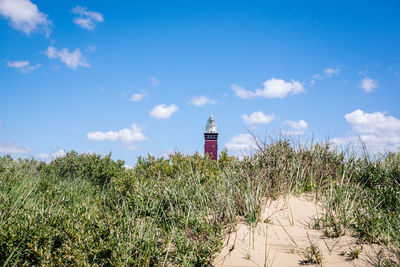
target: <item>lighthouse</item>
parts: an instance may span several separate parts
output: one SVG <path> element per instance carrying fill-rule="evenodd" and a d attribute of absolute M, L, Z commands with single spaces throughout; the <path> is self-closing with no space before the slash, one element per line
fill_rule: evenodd
<path fill-rule="evenodd" d="M 216 122 L 214 116 L 211 115 L 208 120 L 206 125 L 206 129 L 204 133 L 204 137 L 205 141 L 204 148 L 205 154 L 209 154 L 213 160 L 217 160 L 218 154 L 218 134 Z"/>

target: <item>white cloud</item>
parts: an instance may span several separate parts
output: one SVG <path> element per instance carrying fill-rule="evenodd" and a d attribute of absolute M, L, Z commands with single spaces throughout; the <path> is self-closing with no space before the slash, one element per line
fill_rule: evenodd
<path fill-rule="evenodd" d="M 400 120 L 395 118 L 391 116 L 387 116 L 383 113 L 379 112 L 369 113 L 365 113 L 361 110 L 358 109 L 351 113 L 345 115 L 346 121 L 350 123 L 352 127 L 357 133 L 364 134 L 373 134 L 378 130 L 382 133 L 386 133 L 397 134 L 400 129 Z"/>
<path fill-rule="evenodd" d="M 58 50 L 54 47 L 50 45 L 45 53 L 49 58 L 53 59 L 58 58 L 71 69 L 75 69 L 79 66 L 86 67 L 90 67 L 90 66 L 86 61 L 84 57 L 83 57 L 79 48 L 77 48 L 73 51 L 71 52 L 70 53 L 68 48 L 63 48 L 62 50 Z"/>
<path fill-rule="evenodd" d="M 302 84 L 298 81 L 292 80 L 288 82 L 284 81 L 285 80 L 272 78 L 263 83 L 264 87 L 263 89 L 256 89 L 255 92 L 247 90 L 240 86 L 233 84 L 231 87 L 237 97 L 247 99 L 255 97 L 274 98 L 283 98 L 289 95 L 293 95 L 304 92 L 304 88 Z"/>
<path fill-rule="evenodd" d="M 259 89 L 256 90 L 256 95 L 268 98 L 282 98 L 290 94 L 290 95 L 294 95 L 299 93 L 304 92 L 303 86 L 300 82 L 292 80 L 289 82 L 283 81 L 285 80 L 272 78 L 271 79 L 264 82 L 264 88 L 263 90 Z"/>
<path fill-rule="evenodd" d="M 235 155 L 240 156 L 247 154 L 251 151 L 256 149 L 256 145 L 253 137 L 249 134 L 240 134 L 233 137 L 226 143 L 225 144 L 225 148 Z"/>
<path fill-rule="evenodd" d="M 357 72 L 359 73 L 357 74 L 364 76 L 366 76 L 368 74 L 368 70 L 362 70 Z"/>
<path fill-rule="evenodd" d="M 323 74 L 318 73 L 313 75 L 312 78 L 315 80 L 323 80 L 323 79 L 331 77 L 335 75 L 339 75 L 340 70 L 337 68 L 328 68 L 323 71 Z"/>
<path fill-rule="evenodd" d="M 370 152 L 377 152 L 396 151 L 400 146 L 400 119 L 386 115 L 382 112 L 366 113 L 359 109 L 345 115 L 345 119 L 350 125 L 355 135 L 346 137 L 332 139 L 331 141 L 336 144 L 343 145 L 350 143 L 356 143 L 360 140 L 365 143 Z"/>
<path fill-rule="evenodd" d="M 29 34 L 33 31 L 38 30 L 44 30 L 47 36 L 49 36 L 50 32 L 51 21 L 47 19 L 47 15 L 39 11 L 36 5 L 29 0 L 0 0 L 0 15 L 4 16 L 9 22 L 14 29 L 22 31 L 27 34 Z"/>
<path fill-rule="evenodd" d="M 267 115 L 260 111 L 258 111 L 253 113 L 249 116 L 245 114 L 242 115 L 242 117 L 245 123 L 252 124 L 269 124 L 273 119 L 274 121 L 275 117 L 273 114 L 269 115 Z"/>
<path fill-rule="evenodd" d="M 143 99 L 146 95 L 146 93 L 135 93 L 131 96 L 130 101 L 135 102 L 137 102 Z"/>
<path fill-rule="evenodd" d="M 153 77 L 149 77 L 149 80 L 152 86 L 155 87 L 160 85 L 161 83 L 157 78 Z"/>
<path fill-rule="evenodd" d="M 51 156 L 49 154 L 43 153 L 38 154 L 35 158 L 38 160 L 42 161 L 46 161 L 46 162 L 51 160 Z"/>
<path fill-rule="evenodd" d="M 90 132 L 87 134 L 87 138 L 91 141 L 119 141 L 125 144 L 130 149 L 134 149 L 135 147 L 131 145 L 132 143 L 136 142 L 140 142 L 148 140 L 148 138 L 143 132 L 144 128 L 140 127 L 136 124 L 132 124 L 130 128 L 125 128 L 121 130 L 117 131 L 111 131 L 103 132 L 99 131 L 95 132 Z"/>
<path fill-rule="evenodd" d="M 96 26 L 97 23 L 105 21 L 104 20 L 104 18 L 102 14 L 98 12 L 94 11 L 89 11 L 85 8 L 80 6 L 76 6 L 76 7 L 72 9 L 72 13 L 79 16 L 74 18 L 74 23 L 79 26 L 88 30 L 94 30 Z"/>
<path fill-rule="evenodd" d="M 127 169 L 134 169 L 134 167 L 133 166 L 128 164 L 124 164 L 124 167 Z"/>
<path fill-rule="evenodd" d="M 94 22 L 89 18 L 74 18 L 74 23 L 79 26 L 81 27 L 89 30 L 93 30 L 95 27 Z"/>
<path fill-rule="evenodd" d="M 14 68 L 18 70 L 22 73 L 27 73 L 31 72 L 36 69 L 42 66 L 41 65 L 41 64 L 32 65 L 31 66 L 29 61 L 25 60 L 26 61 L 8 61 L 6 66 Z"/>
<path fill-rule="evenodd" d="M 310 86 L 313 86 L 316 82 L 316 80 L 324 80 L 324 79 L 339 75 L 340 70 L 337 68 L 332 68 L 332 67 L 324 70 L 322 74 L 320 73 L 319 73 L 312 75 L 312 79 L 310 82 Z"/>
<path fill-rule="evenodd" d="M 283 122 L 283 125 L 289 126 L 290 130 L 287 130 L 285 133 L 289 135 L 300 135 L 304 134 L 305 130 L 309 129 L 308 128 L 308 124 L 303 120 L 299 120 L 298 122 L 294 121 L 286 120 L 288 121 Z"/>
<path fill-rule="evenodd" d="M 104 132 L 96 131 L 98 132 L 89 132 L 87 135 L 88 139 L 92 141 L 102 141 L 106 140 L 111 141 L 116 141 L 119 137 L 119 133 L 117 132 L 112 131 Z"/>
<path fill-rule="evenodd" d="M 202 96 L 196 96 L 191 99 L 190 103 L 196 106 L 203 106 L 207 104 L 214 104 L 217 102 L 214 100 L 209 98 L 209 97 L 201 95 Z"/>
<path fill-rule="evenodd" d="M 248 99 L 254 97 L 255 97 L 255 93 L 251 92 L 252 91 L 247 90 L 243 87 L 232 83 L 231 88 L 234 92 L 237 97 L 244 99 Z"/>
<path fill-rule="evenodd" d="M 360 82 L 360 83 L 359 87 L 365 91 L 366 92 L 370 92 L 374 89 L 378 87 L 378 85 L 377 81 L 374 80 L 367 77 Z"/>
<path fill-rule="evenodd" d="M 174 104 L 168 106 L 164 104 L 159 104 L 161 105 L 156 105 L 150 112 L 150 116 L 151 116 L 157 119 L 165 119 L 170 118 L 173 114 L 174 113 L 178 111 L 180 109 Z"/>
<path fill-rule="evenodd" d="M 29 65 L 30 64 L 29 61 L 11 61 L 7 62 L 7 64 L 8 67 L 13 67 L 19 69 L 19 68 L 23 68 Z"/>
<path fill-rule="evenodd" d="M 332 77 L 334 75 L 338 75 L 339 73 L 339 69 L 335 68 L 328 68 L 324 70 L 324 73 L 326 77 Z"/>
<path fill-rule="evenodd" d="M 319 73 L 312 75 L 312 78 L 314 81 L 315 84 L 315 80 L 322 80 L 323 78 L 323 76 Z"/>
<path fill-rule="evenodd" d="M 52 157 L 55 158 L 62 157 L 66 155 L 66 152 L 65 151 L 60 149 L 61 150 L 58 150 L 53 153 L 52 152 Z"/>
<path fill-rule="evenodd" d="M 66 155 L 66 152 L 64 150 L 60 149 L 61 150 L 58 150 L 49 155 L 50 154 L 42 153 L 38 154 L 36 157 L 36 159 L 48 162 L 55 159 L 59 157 L 62 157 Z"/>
<path fill-rule="evenodd" d="M 130 143 L 135 142 L 139 142 L 144 141 L 148 139 L 144 134 L 143 132 L 143 128 L 141 128 L 135 124 L 133 124 L 131 128 L 132 129 L 126 128 L 125 128 L 119 131 L 119 138 L 121 142 L 129 144 Z"/>
<path fill-rule="evenodd" d="M 8 141 L 10 142 L 1 143 L 0 146 L 0 153 L 7 154 L 24 154 L 28 153 L 32 151 L 31 148 L 28 147 L 14 142 Z"/>

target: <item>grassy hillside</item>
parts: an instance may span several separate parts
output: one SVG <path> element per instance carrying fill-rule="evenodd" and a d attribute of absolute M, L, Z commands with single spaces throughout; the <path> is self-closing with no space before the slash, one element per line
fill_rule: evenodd
<path fill-rule="evenodd" d="M 222 247 L 222 236 L 233 228 L 239 215 L 251 224 L 257 224 L 264 198 L 274 198 L 283 194 L 313 192 L 326 206 L 326 214 L 315 224 L 325 229 L 325 234 L 333 238 L 342 235 L 346 229 L 352 229 L 361 241 L 379 243 L 388 247 L 400 260 L 400 153 L 391 153 L 372 159 L 367 156 L 358 157 L 346 152 L 333 151 L 328 145 L 294 146 L 284 140 L 260 147 L 259 152 L 242 160 L 228 156 L 224 151 L 217 163 L 199 154 L 185 156 L 178 153 L 171 155 L 169 159 L 149 157 L 139 159 L 133 169 L 125 169 L 123 161 L 114 161 L 108 156 L 70 152 L 65 156 L 46 163 L 33 160 L 15 160 L 8 156 L 0 157 L 0 265 L 137 265 L 141 266 L 162 265 L 202 266 L 210 264 L 216 252 Z M 395 258 L 390 259 L 383 256 L 377 260 L 377 264 L 384 266 L 394 265 Z"/>

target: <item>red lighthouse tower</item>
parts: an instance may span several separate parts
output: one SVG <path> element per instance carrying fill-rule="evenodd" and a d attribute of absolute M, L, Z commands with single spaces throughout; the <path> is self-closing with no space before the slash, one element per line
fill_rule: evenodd
<path fill-rule="evenodd" d="M 205 142 L 204 146 L 205 154 L 209 154 L 213 160 L 217 160 L 218 152 L 218 134 L 216 122 L 214 116 L 211 115 L 208 120 L 206 126 L 206 130 L 204 134 Z"/>

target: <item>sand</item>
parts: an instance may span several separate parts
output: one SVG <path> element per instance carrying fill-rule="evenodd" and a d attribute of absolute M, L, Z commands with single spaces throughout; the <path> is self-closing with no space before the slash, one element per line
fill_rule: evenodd
<path fill-rule="evenodd" d="M 228 235 L 225 239 L 224 248 L 217 256 L 214 262 L 214 266 L 298 266 L 311 263 L 307 262 L 307 251 L 312 241 L 321 252 L 322 264 L 315 264 L 325 266 L 372 266 L 372 262 L 379 248 L 373 245 L 359 244 L 357 240 L 349 234 L 336 238 L 326 238 L 321 230 L 316 230 L 312 229 L 316 218 L 321 215 L 322 208 L 316 201 L 304 195 L 300 197 L 291 197 L 268 201 L 264 209 L 261 222 L 255 227 L 251 227 L 247 224 L 243 222 L 238 224 L 236 230 Z M 358 259 L 350 260 L 348 254 L 353 249 L 361 249 Z"/>

